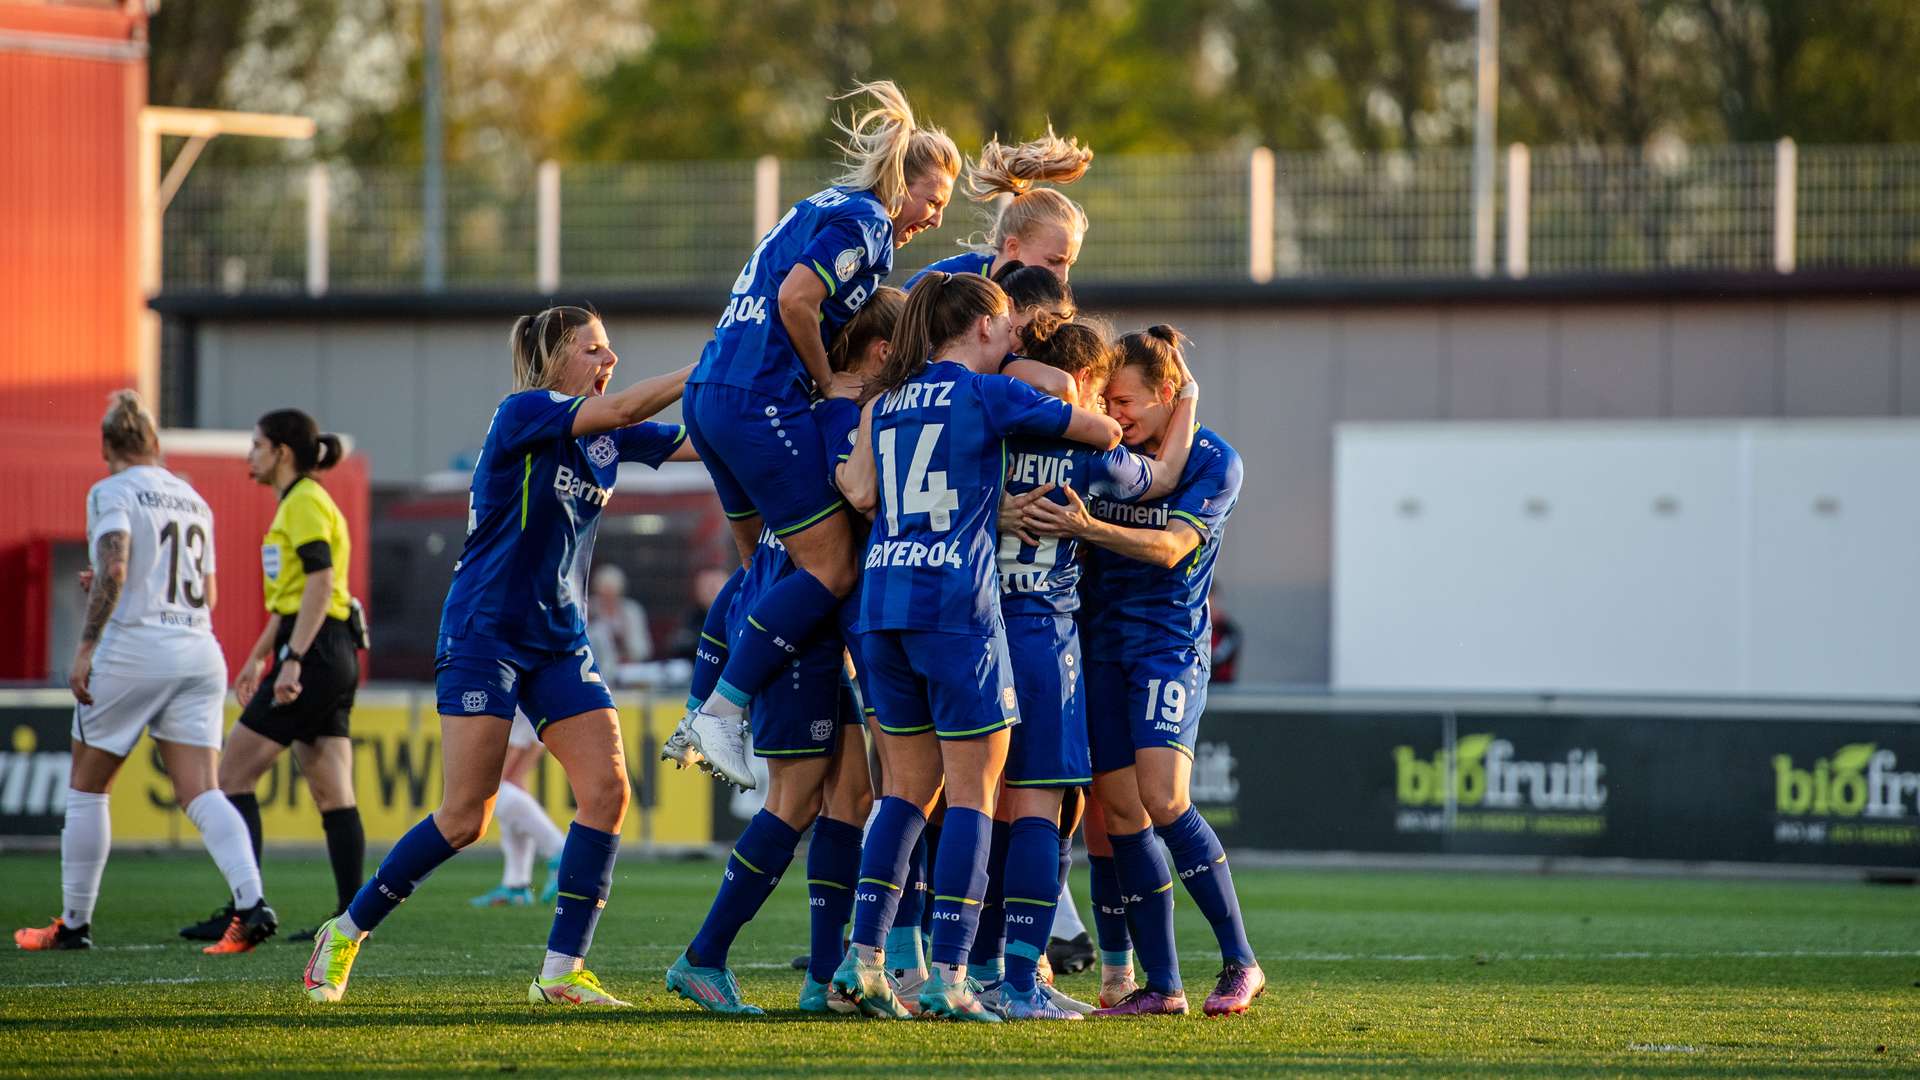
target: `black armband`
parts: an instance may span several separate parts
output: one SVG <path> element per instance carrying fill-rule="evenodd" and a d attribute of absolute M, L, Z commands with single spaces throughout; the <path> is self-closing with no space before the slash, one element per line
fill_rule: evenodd
<path fill-rule="evenodd" d="M 310 574 L 333 567 L 329 542 L 322 540 L 315 540 L 299 546 L 296 550 L 305 573 Z"/>

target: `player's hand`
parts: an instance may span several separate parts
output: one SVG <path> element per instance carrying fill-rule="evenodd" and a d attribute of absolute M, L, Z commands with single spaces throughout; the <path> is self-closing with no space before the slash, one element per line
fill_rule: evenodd
<path fill-rule="evenodd" d="M 90 568 L 81 570 L 76 574 L 79 586 L 83 594 L 89 594 L 94 580 L 94 571 Z"/>
<path fill-rule="evenodd" d="M 301 692 L 300 673 L 301 664 L 298 660 L 288 659 L 282 661 L 273 689 L 275 704 L 284 706 L 291 703 L 298 698 Z"/>
<path fill-rule="evenodd" d="M 83 643 L 77 648 L 74 659 L 70 666 L 69 686 L 77 702 L 82 705 L 93 705 L 93 699 L 89 691 L 89 686 L 93 645 Z"/>
<path fill-rule="evenodd" d="M 242 667 L 233 684 L 233 689 L 236 697 L 243 708 L 250 702 L 258 689 L 263 660 L 248 660 Z"/>
<path fill-rule="evenodd" d="M 1050 483 L 1018 496 L 1003 493 L 998 512 L 998 528 L 1003 535 L 1010 534 L 1019 538 L 1024 545 L 1037 546 L 1039 539 L 1026 528 L 1024 521 L 1025 509 L 1034 502 L 1043 498 L 1056 487 Z"/>
<path fill-rule="evenodd" d="M 1084 536 L 1095 523 L 1084 502 L 1072 487 L 1062 488 L 1069 502 L 1064 506 L 1049 500 L 1039 500 L 1024 508 L 1022 527 L 1027 533 L 1041 536 L 1068 537 Z"/>

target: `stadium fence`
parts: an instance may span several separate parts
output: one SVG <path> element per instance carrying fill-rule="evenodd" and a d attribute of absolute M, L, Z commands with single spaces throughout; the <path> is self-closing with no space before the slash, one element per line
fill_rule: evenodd
<path fill-rule="evenodd" d="M 1920 265 L 1920 146 L 1800 146 L 1780 143 L 1634 148 L 1510 145 L 1497 179 L 1497 274 L 1503 276 L 1885 268 Z M 1378 153 L 1335 151 L 1102 156 L 1071 192 L 1093 221 L 1075 281 L 1144 283 L 1312 279 L 1447 279 L 1473 276 L 1471 151 L 1442 148 Z M 742 253 L 792 203 L 829 182 L 829 160 L 760 160 L 605 163 L 491 162 L 447 169 L 444 248 L 447 288 L 555 291 L 564 286 L 722 287 L 736 274 Z M 410 167 L 324 164 L 199 169 L 190 175 L 164 216 L 164 290 L 307 295 L 417 287 L 424 279 L 426 241 L 420 170 Z M 984 234 L 987 210 L 959 200 L 941 227 L 902 252 L 898 276 L 958 250 L 957 243 Z"/>

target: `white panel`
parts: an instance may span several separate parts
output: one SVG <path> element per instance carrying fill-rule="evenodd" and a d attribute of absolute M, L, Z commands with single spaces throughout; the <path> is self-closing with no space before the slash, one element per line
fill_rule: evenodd
<path fill-rule="evenodd" d="M 1334 595 L 1335 682 L 1353 687 L 1912 697 L 1920 682 L 1920 502 L 1911 497 L 1920 463 L 1920 423 L 1897 421 L 1586 424 L 1347 425 L 1338 431 Z"/>
<path fill-rule="evenodd" d="M 1740 573 L 1727 553 L 1736 547 L 1740 526 L 1735 477 L 1737 442 L 1725 431 L 1644 424 L 1343 425 L 1338 432 L 1334 587 L 1335 682 L 1353 687 L 1712 692 L 1736 678 Z"/>
<path fill-rule="evenodd" d="M 1773 425 L 1759 428 L 1754 441 L 1754 536 L 1753 687 L 1758 692 L 1911 697 L 1920 691 L 1920 498 L 1920 423 L 1867 421 L 1855 424 Z"/>

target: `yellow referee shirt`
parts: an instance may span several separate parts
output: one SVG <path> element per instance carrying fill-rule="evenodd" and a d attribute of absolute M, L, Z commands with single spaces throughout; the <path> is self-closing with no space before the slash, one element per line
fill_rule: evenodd
<path fill-rule="evenodd" d="M 308 573 L 331 567 L 336 567 L 326 613 L 329 618 L 345 620 L 351 611 L 348 578 L 351 548 L 345 519 L 324 487 L 310 477 L 302 476 L 285 491 L 262 545 L 263 577 L 266 609 L 272 614 L 296 616 Z"/>

